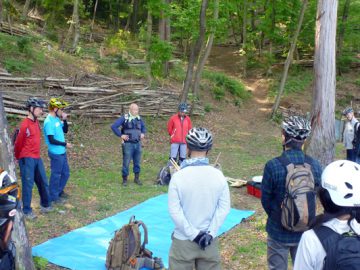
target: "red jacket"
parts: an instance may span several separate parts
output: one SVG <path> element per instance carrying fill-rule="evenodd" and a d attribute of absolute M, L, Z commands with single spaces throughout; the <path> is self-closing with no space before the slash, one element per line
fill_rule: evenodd
<path fill-rule="evenodd" d="M 40 126 L 38 120 L 34 121 L 28 118 L 26 118 L 21 122 L 20 129 L 15 142 L 14 149 L 15 159 L 19 159 L 27 157 L 34 158 L 40 158 L 40 148 L 41 138 L 40 140 L 41 135 Z"/>
<path fill-rule="evenodd" d="M 171 143 L 186 143 L 185 139 L 188 132 L 192 127 L 191 119 L 187 116 L 184 117 L 183 121 L 181 121 L 179 114 L 175 114 L 169 120 L 167 125 L 168 133 L 171 137 Z"/>

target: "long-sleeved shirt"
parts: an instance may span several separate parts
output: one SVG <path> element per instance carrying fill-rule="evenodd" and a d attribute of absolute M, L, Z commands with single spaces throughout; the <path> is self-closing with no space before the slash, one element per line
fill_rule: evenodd
<path fill-rule="evenodd" d="M 319 270 L 323 269 L 324 260 L 326 253 L 319 239 L 313 230 L 310 230 L 303 233 L 298 247 L 293 270 Z M 347 220 L 340 220 L 335 218 L 323 224 L 336 232 L 342 234 L 350 231 L 350 228 L 347 223 Z M 351 225 L 357 234 L 360 234 L 360 224 L 355 221 L 357 220 L 352 220 Z"/>
<path fill-rule="evenodd" d="M 262 205 L 268 216 L 266 227 L 266 230 L 271 238 L 282 243 L 298 243 L 301 237 L 302 232 L 292 232 L 284 228 L 281 223 L 281 205 L 285 195 L 286 191 L 285 185 L 286 181 L 287 169 L 280 162 L 277 157 L 266 163 L 264 170 L 261 189 L 262 193 L 261 201 Z M 305 154 L 299 149 L 291 149 L 283 152 L 282 155 L 286 155 L 290 162 L 297 164 L 303 164 L 305 161 Z M 317 161 L 308 156 L 308 158 L 314 178 L 316 187 L 320 187 L 322 168 L 318 161 Z"/>
<path fill-rule="evenodd" d="M 126 121 L 129 121 L 129 114 L 124 114 L 126 115 L 122 116 L 115 121 L 111 126 L 112 131 L 113 131 L 116 136 L 120 137 L 123 135 L 122 131 Z M 146 133 L 146 129 L 145 125 L 143 121 L 140 117 L 136 117 L 130 120 L 130 122 L 133 122 L 133 125 L 136 126 L 136 122 L 140 122 L 140 130 L 142 134 L 144 134 Z"/>
<path fill-rule="evenodd" d="M 343 142 L 346 149 L 353 149 L 353 144 L 355 128 L 355 125 L 358 121 L 354 116 L 351 121 L 347 121 L 345 125 L 345 128 L 343 134 Z"/>
<path fill-rule="evenodd" d="M 167 126 L 168 133 L 170 136 L 170 142 L 173 143 L 181 143 L 185 144 L 186 142 L 186 136 L 191 128 L 192 128 L 192 123 L 189 116 L 185 115 L 182 119 L 179 114 L 174 114 L 169 120 Z"/>
<path fill-rule="evenodd" d="M 19 133 L 17 136 L 14 147 L 15 159 L 19 159 L 27 157 L 28 158 L 40 158 L 40 153 L 41 135 L 40 126 L 38 120 L 34 121 L 28 118 L 27 118 L 22 121 L 20 126 Z"/>
<path fill-rule="evenodd" d="M 215 238 L 219 229 L 230 210 L 230 195 L 228 186 L 224 176 L 220 170 L 208 165 L 202 165 L 198 166 L 188 166 L 175 173 L 172 177 L 169 187 L 168 196 L 168 206 L 170 215 L 175 225 L 174 237 L 180 240 L 192 240 L 197 236 L 200 231 L 204 231 L 208 232 Z"/>

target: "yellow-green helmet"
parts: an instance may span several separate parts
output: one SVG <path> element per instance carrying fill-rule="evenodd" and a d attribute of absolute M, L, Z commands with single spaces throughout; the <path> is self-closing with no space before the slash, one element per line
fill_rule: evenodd
<path fill-rule="evenodd" d="M 51 98 L 49 102 L 49 105 L 50 109 L 53 108 L 57 108 L 62 109 L 68 106 L 68 103 L 62 99 L 60 98 Z"/>

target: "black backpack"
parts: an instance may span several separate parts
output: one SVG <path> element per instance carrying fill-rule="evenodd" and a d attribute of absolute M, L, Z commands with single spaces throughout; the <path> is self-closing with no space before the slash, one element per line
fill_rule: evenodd
<path fill-rule="evenodd" d="M 356 156 L 360 156 L 360 129 L 359 127 L 360 123 L 358 122 L 356 122 L 354 126 L 354 138 L 352 144 L 353 142 L 353 148 L 355 152 Z"/>
<path fill-rule="evenodd" d="M 324 226 L 320 226 L 320 227 L 313 229 L 319 239 L 326 252 L 326 256 L 324 260 L 324 265 L 323 270 L 360 270 L 360 236 L 353 232 L 349 232 L 341 235 L 337 233 L 328 227 Z"/>

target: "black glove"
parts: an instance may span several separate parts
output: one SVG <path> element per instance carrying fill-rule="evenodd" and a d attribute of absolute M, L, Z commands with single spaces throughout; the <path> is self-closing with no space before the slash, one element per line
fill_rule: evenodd
<path fill-rule="evenodd" d="M 205 248 L 211 244 L 213 238 L 210 234 L 203 231 L 200 231 L 199 233 L 193 241 L 197 243 L 203 251 Z"/>

